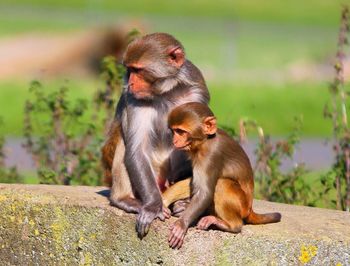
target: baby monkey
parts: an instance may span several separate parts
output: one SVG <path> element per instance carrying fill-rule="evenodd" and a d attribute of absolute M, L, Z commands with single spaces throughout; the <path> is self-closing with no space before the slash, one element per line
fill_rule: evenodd
<path fill-rule="evenodd" d="M 216 119 L 213 113 L 206 105 L 192 102 L 177 107 L 169 114 L 168 124 L 173 133 L 173 143 L 176 148 L 187 152 L 192 161 L 193 173 L 193 178 L 184 180 L 176 183 L 163 193 L 163 203 L 167 206 L 179 199 L 190 197 L 190 203 L 179 218 L 172 226 L 168 241 L 171 248 L 181 248 L 184 238 L 189 226 L 201 216 L 206 215 L 199 220 L 196 228 L 205 230 L 212 226 L 227 232 L 240 233 L 243 222 L 251 224 L 262 224 L 279 222 L 281 218 L 281 213 L 256 214 L 252 209 L 254 184 L 252 168 L 248 157 L 240 145 L 221 129 L 217 129 Z"/>

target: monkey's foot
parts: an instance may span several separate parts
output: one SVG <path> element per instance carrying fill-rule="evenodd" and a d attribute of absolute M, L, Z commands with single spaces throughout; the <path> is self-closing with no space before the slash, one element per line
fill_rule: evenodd
<path fill-rule="evenodd" d="M 190 198 L 186 198 L 188 199 L 184 199 L 176 201 L 173 205 L 172 210 L 172 215 L 176 217 L 180 217 L 181 215 L 187 207 L 188 206 L 190 202 Z"/>
<path fill-rule="evenodd" d="M 196 228 L 202 230 L 206 230 L 212 225 L 218 225 L 219 223 L 219 221 L 217 217 L 213 216 L 205 216 L 200 219 L 200 220 L 197 224 Z"/>
<path fill-rule="evenodd" d="M 179 249 L 182 246 L 187 229 L 181 219 L 179 219 L 171 226 L 170 230 L 170 234 L 168 239 L 169 245 L 171 248 L 175 249 L 175 248 Z"/>

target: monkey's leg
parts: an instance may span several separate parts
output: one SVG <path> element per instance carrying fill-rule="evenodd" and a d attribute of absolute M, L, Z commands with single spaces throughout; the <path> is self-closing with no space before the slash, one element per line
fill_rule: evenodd
<path fill-rule="evenodd" d="M 113 121 L 110 127 L 106 141 L 101 149 L 101 160 L 104 170 L 104 178 L 103 183 L 104 183 L 110 187 L 112 186 L 112 171 L 113 161 L 115 154 L 116 147 L 121 138 L 121 130 L 120 125 L 117 121 Z"/>
<path fill-rule="evenodd" d="M 112 175 L 112 185 L 111 189 L 110 198 L 111 205 L 115 206 L 127 212 L 138 213 L 141 207 L 140 201 L 135 198 L 133 194 L 129 177 L 124 162 L 125 146 L 124 142 L 120 136 L 119 140 L 116 144 L 116 147 L 113 162 L 111 173 Z"/>
<path fill-rule="evenodd" d="M 225 231 L 236 233 L 240 232 L 243 224 L 242 215 L 241 217 L 242 207 L 242 199 L 245 200 L 245 194 L 236 181 L 229 179 L 220 178 L 217 183 L 215 190 L 214 199 L 214 205 L 213 207 L 215 215 L 211 215 L 201 218 L 197 225 L 198 229 L 206 230 L 213 225 L 219 229 Z"/>
<path fill-rule="evenodd" d="M 170 183 L 172 188 L 161 197 L 165 200 L 166 207 L 172 204 L 172 215 L 178 217 L 179 217 L 189 204 L 190 200 L 190 182 L 192 174 L 192 165 L 190 160 L 185 152 L 178 150 L 173 150 L 169 157 L 163 164 L 160 171 L 160 175 Z M 166 190 L 160 190 L 163 192 Z M 174 187 L 172 186 L 177 185 Z"/>
<path fill-rule="evenodd" d="M 163 200 L 163 204 L 167 207 L 176 201 L 181 199 L 185 199 L 190 197 L 190 186 L 191 178 L 187 178 L 187 179 L 177 182 L 165 190 L 162 195 Z"/>
<path fill-rule="evenodd" d="M 166 217 L 168 217 L 172 215 L 176 217 L 180 217 L 183 212 L 188 206 L 190 202 L 190 191 L 186 191 L 191 189 L 190 188 L 190 179 L 192 178 L 188 178 L 188 183 L 186 179 L 178 182 L 174 184 L 167 188 L 165 189 L 167 190 L 162 193 L 163 205 L 163 213 L 167 215 Z M 169 206 L 172 205 L 171 210 L 173 211 L 170 211 Z"/>

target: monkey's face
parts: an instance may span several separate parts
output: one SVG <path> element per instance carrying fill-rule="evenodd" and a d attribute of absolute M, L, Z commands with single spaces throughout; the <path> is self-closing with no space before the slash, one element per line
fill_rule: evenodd
<path fill-rule="evenodd" d="M 140 99 L 145 99 L 152 98 L 152 79 L 146 75 L 145 69 L 141 66 L 139 66 L 135 67 L 134 65 L 132 66 L 127 66 L 127 78 L 126 76 L 127 82 L 128 90 L 135 98 Z"/>
<path fill-rule="evenodd" d="M 173 126 L 171 129 L 173 133 L 173 144 L 177 150 L 178 149 L 188 151 L 190 150 L 191 146 L 191 137 L 190 132 L 189 132 L 182 128 L 181 127 Z"/>
<path fill-rule="evenodd" d="M 168 117 L 168 124 L 173 133 L 173 142 L 174 146 L 178 149 L 194 152 L 196 152 L 205 141 L 215 135 L 217 130 L 216 123 L 216 119 L 213 115 L 212 111 L 208 107 L 207 105 L 195 102 L 191 102 L 179 106 L 173 109 L 170 113 Z"/>
<path fill-rule="evenodd" d="M 172 89 L 176 84 L 176 82 L 166 82 L 170 80 L 176 81 L 180 69 L 185 61 L 185 55 L 181 44 L 171 36 L 167 34 L 155 33 L 157 34 L 151 34 L 135 40 L 129 44 L 123 57 L 123 63 L 127 69 L 126 79 L 128 90 L 136 99 L 152 99 L 155 95 L 160 95 Z"/>

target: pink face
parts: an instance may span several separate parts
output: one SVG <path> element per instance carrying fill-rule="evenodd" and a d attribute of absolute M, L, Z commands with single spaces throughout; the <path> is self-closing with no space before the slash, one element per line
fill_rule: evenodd
<path fill-rule="evenodd" d="M 179 127 L 174 127 L 176 126 L 172 127 L 173 137 L 173 145 L 174 145 L 176 149 L 185 150 L 190 150 L 190 143 L 191 145 L 190 137 L 190 133 L 183 129 Z"/>
<path fill-rule="evenodd" d="M 174 75 L 183 64 L 185 60 L 184 53 L 181 47 L 171 47 L 166 53 L 166 61 L 163 54 L 154 54 L 154 50 L 149 47 L 145 48 L 139 42 L 138 45 L 131 46 L 125 56 L 124 66 L 126 66 L 128 73 L 128 90 L 136 99 L 152 99 L 154 93 L 153 83 L 157 80 L 161 78 L 163 79 L 168 77 L 173 78 Z M 162 70 L 161 75 L 149 70 L 150 66 L 161 66 Z M 139 49 L 143 52 L 141 56 Z"/>
<path fill-rule="evenodd" d="M 138 66 L 130 65 L 128 66 L 127 66 L 129 74 L 128 85 L 129 90 L 135 97 L 139 99 L 151 97 L 152 95 L 152 88 L 150 83 L 146 81 L 143 74 L 143 70 L 142 66 L 136 65 Z"/>

